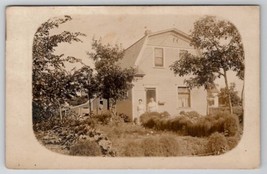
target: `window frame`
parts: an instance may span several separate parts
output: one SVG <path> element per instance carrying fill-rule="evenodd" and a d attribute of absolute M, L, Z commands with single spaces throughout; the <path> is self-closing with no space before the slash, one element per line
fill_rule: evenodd
<path fill-rule="evenodd" d="M 163 47 L 154 47 L 153 52 L 154 52 L 153 59 L 153 67 L 156 68 L 164 68 L 165 64 L 165 51 Z M 156 57 L 156 49 L 161 49 L 162 51 L 162 65 L 156 65 L 156 58 L 160 58 L 161 57 Z"/>
<path fill-rule="evenodd" d="M 190 91 L 189 87 L 185 86 L 178 86 L 177 88 L 178 102 L 178 108 L 191 108 L 192 105 L 191 100 L 192 102 L 191 97 L 191 89 Z M 179 102 L 180 104 L 180 95 L 183 94 L 188 94 L 188 104 L 186 105 L 189 105 L 185 107 L 181 106 L 180 106 Z M 179 88 L 184 88 L 188 90 L 188 92 L 179 92 Z"/>

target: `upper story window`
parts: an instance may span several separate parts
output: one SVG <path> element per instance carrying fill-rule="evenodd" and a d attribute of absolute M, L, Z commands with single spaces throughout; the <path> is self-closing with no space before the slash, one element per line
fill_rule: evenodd
<path fill-rule="evenodd" d="M 164 55 L 163 48 L 155 48 L 154 51 L 154 66 L 157 67 L 163 67 L 164 65 Z"/>
<path fill-rule="evenodd" d="M 179 53 L 179 59 L 183 56 L 188 53 L 188 50 L 180 50 Z"/>

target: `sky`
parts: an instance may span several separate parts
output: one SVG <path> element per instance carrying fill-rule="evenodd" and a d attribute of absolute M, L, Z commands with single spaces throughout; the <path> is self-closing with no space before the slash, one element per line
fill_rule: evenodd
<path fill-rule="evenodd" d="M 112 45 L 117 44 L 122 46 L 122 48 L 126 49 L 142 37 L 144 36 L 145 30 L 150 30 L 154 32 L 171 28 L 175 28 L 189 34 L 193 27 L 194 21 L 203 16 L 181 15 L 169 15 L 133 14 L 129 15 L 125 14 L 122 15 L 118 14 L 107 15 L 103 14 L 98 14 L 92 15 L 72 15 L 72 20 L 67 22 L 63 24 L 58 28 L 53 30 L 51 33 L 55 34 L 63 31 L 80 32 L 86 34 L 86 37 L 80 37 L 83 41 L 82 43 L 78 43 L 74 42 L 72 44 L 64 43 L 59 45 L 56 49 L 55 54 L 64 54 L 67 56 L 73 56 L 82 60 L 86 64 L 93 67 L 93 62 L 89 58 L 87 54 L 88 51 L 92 51 L 91 48 L 91 42 L 93 38 L 97 39 L 101 38 L 102 42 L 106 45 L 108 43 Z M 239 80 L 235 75 L 235 72 L 228 72 L 229 82 L 236 82 L 236 87 L 240 95 L 243 85 L 243 81 Z M 225 87 L 224 79 L 220 78 L 215 81 L 219 86 L 219 88 Z M 74 67 L 79 68 L 82 66 L 78 64 L 72 65 L 68 64 L 66 68 L 70 69 Z"/>

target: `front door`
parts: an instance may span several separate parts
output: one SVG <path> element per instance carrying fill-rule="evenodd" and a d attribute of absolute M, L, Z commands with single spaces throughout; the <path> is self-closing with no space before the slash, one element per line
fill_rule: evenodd
<path fill-rule="evenodd" d="M 156 98 L 156 88 L 146 88 L 146 107 L 147 105 L 150 101 L 151 98 L 154 98 L 155 101 L 157 101 Z"/>

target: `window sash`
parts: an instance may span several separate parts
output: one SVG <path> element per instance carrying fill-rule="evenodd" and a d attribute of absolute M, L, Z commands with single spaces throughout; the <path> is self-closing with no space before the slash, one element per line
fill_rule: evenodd
<path fill-rule="evenodd" d="M 184 108 L 191 107 L 190 95 L 190 91 L 188 87 L 178 87 L 178 107 L 180 108 Z"/>
<path fill-rule="evenodd" d="M 163 48 L 155 48 L 154 51 L 154 65 L 158 67 L 163 67 L 164 63 Z"/>

